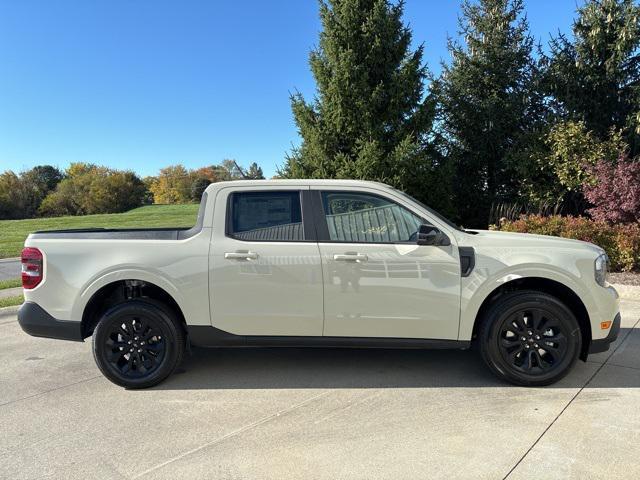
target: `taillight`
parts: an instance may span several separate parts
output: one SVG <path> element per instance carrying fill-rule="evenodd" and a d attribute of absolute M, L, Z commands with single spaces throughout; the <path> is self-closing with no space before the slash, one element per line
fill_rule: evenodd
<path fill-rule="evenodd" d="M 42 281 L 43 275 L 43 257 L 42 253 L 38 248 L 27 247 L 22 250 L 21 260 L 22 266 L 22 284 L 24 289 L 33 289 Z"/>

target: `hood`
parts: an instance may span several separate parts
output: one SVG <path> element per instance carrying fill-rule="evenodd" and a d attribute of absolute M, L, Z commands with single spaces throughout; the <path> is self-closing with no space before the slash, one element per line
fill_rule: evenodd
<path fill-rule="evenodd" d="M 560 237 L 544 235 L 486 230 L 468 230 L 465 240 L 479 245 L 496 246 L 554 248 L 585 249 L 590 250 L 597 254 L 603 253 L 605 251 L 600 247 L 588 242 Z"/>

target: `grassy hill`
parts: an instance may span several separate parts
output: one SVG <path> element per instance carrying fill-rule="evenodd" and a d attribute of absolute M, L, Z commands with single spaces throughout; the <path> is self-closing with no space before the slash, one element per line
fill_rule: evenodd
<path fill-rule="evenodd" d="M 0 220 L 0 258 L 6 258 L 19 256 L 26 238 L 29 233 L 39 230 L 83 228 L 99 227 L 112 228 L 179 227 L 188 227 L 194 225 L 198 208 L 198 204 L 190 204 L 186 205 L 153 205 L 145 206 L 120 214 L 107 214 L 28 219 L 22 220 Z"/>

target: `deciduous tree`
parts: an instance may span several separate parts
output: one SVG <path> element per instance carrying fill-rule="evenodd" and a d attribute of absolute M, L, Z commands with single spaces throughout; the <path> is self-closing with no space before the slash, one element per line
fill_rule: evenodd
<path fill-rule="evenodd" d="M 161 204 L 191 203 L 191 187 L 195 177 L 182 165 L 179 164 L 166 167 L 160 170 L 159 174 L 151 184 L 150 189 L 153 194 L 154 199 L 154 203 Z"/>

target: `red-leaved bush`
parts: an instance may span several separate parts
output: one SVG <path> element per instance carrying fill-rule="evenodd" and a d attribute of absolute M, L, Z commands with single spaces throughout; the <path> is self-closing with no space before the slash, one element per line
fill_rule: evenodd
<path fill-rule="evenodd" d="M 583 217 L 572 217 L 529 215 L 514 221 L 503 220 L 498 226 L 492 226 L 492 229 L 514 232 L 539 234 L 556 236 L 581 240 L 596 244 L 606 251 L 610 259 L 612 271 L 628 271 L 640 269 L 640 223 L 633 223 L 612 225 L 604 221 L 596 221 Z"/>
<path fill-rule="evenodd" d="M 615 163 L 604 160 L 599 160 L 591 170 L 595 182 L 583 185 L 583 191 L 586 199 L 596 207 L 589 209 L 589 213 L 596 221 L 607 221 L 613 223 L 631 223 L 640 221 L 640 161 L 622 157 Z"/>

